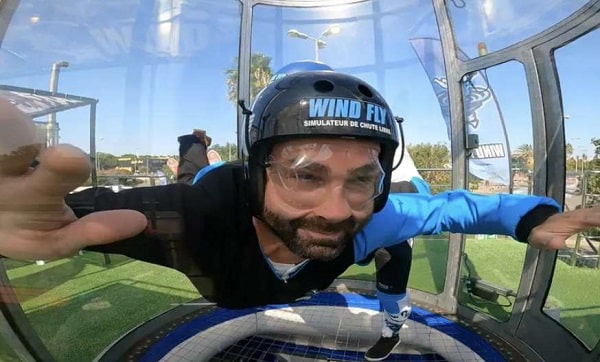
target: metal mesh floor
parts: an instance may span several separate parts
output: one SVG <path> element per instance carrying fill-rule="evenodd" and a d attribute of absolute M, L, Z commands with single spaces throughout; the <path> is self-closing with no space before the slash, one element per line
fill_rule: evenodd
<path fill-rule="evenodd" d="M 143 357 L 144 361 L 357 361 L 364 361 L 364 353 L 379 338 L 382 325 L 382 317 L 379 311 L 379 302 L 375 298 L 353 294 L 321 293 L 309 300 L 289 305 L 271 306 L 259 309 L 233 310 L 220 309 L 197 318 L 167 336 Z M 385 361 L 503 361 L 507 360 L 494 346 L 460 324 L 427 310 L 414 308 L 412 316 L 401 331 L 402 342 Z"/>

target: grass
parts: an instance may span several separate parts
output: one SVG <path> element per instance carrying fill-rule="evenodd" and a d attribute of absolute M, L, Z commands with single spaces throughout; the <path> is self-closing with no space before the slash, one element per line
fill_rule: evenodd
<path fill-rule="evenodd" d="M 409 286 L 413 288 L 421 290 L 434 294 L 440 293 L 443 289 L 446 270 L 447 250 L 447 238 L 443 236 L 429 236 L 416 238 L 413 247 L 413 261 L 409 281 Z M 375 268 L 373 263 L 366 266 L 353 265 L 347 269 L 345 273 L 340 277 L 344 278 L 372 281 L 375 281 Z"/>
<path fill-rule="evenodd" d="M 9 346 L 7 342 L 2 337 L 2 335 L 0 335 L 0 361 L 5 362 L 20 362 L 21 360 L 17 355 Z"/>
<path fill-rule="evenodd" d="M 53 356 L 59 361 L 91 360 L 109 345 L 129 330 L 178 304 L 194 299 L 199 296 L 195 289 L 185 276 L 173 270 L 132 260 L 119 256 L 111 256 L 111 265 L 105 265 L 103 255 L 95 253 L 86 253 L 82 256 L 52 262 L 41 266 L 10 261 L 8 273 L 19 300 L 31 324 Z"/>
<path fill-rule="evenodd" d="M 600 269 L 573 267 L 562 261 L 557 261 L 552 285 L 546 303 L 546 308 L 560 308 L 560 323 L 585 343 L 589 348 L 593 348 L 600 339 L 600 287 Z M 465 251 L 472 276 L 480 278 L 497 286 L 516 291 L 519 285 L 525 255 L 526 245 L 502 237 L 497 239 L 488 239 L 484 240 L 468 239 L 466 244 Z M 413 263 L 409 280 L 409 287 L 436 294 L 443 290 L 447 252 L 446 238 L 433 237 L 420 237 L 415 240 L 413 251 Z M 462 283 L 458 296 L 459 303 L 473 309 L 487 314 L 500 321 L 507 321 L 512 311 L 513 297 L 502 298 L 495 303 L 471 296 Z M 353 279 L 374 280 L 375 265 L 371 264 L 365 267 L 351 266 L 342 277 Z M 467 274 L 465 266 L 461 271 L 463 277 Z"/>
<path fill-rule="evenodd" d="M 114 341 L 134 327 L 179 304 L 199 297 L 194 287 L 183 275 L 173 270 L 113 255 L 109 265 L 105 265 L 102 254 L 88 252 L 81 256 L 52 262 L 42 266 L 6 260 L 8 273 L 20 303 L 33 327 L 57 361 L 92 360 Z M 553 283 L 547 303 L 560 309 L 560 322 L 589 346 L 593 346 L 600 338 L 600 289 L 594 286 L 600 285 L 600 269 L 573 267 L 559 260 L 556 269 Z M 525 245 L 506 239 L 477 240 L 469 239 L 465 248 L 472 275 L 507 289 L 517 290 L 523 264 Z M 447 248 L 446 237 L 418 237 L 413 248 L 414 259 L 409 282 L 410 287 L 436 294 L 442 290 L 445 276 Z M 512 300 L 499 300 L 504 306 L 471 297 L 461 288 L 459 302 L 503 321 L 510 316 Z M 374 266 L 363 267 L 351 266 L 342 277 L 374 281 Z M 9 353 L 4 341 L 0 337 L 0 361 L 18 361 L 17 357 Z"/>

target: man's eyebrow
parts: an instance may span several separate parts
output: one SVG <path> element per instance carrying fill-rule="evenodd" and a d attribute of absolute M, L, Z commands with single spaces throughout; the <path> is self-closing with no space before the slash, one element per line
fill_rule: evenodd
<path fill-rule="evenodd" d="M 368 176 L 376 174 L 379 174 L 381 171 L 380 167 L 378 167 L 378 165 L 373 163 L 369 163 L 357 168 L 349 170 L 348 173 L 351 176 Z"/>
<path fill-rule="evenodd" d="M 312 172 L 318 172 L 328 174 L 331 172 L 330 168 L 322 164 L 314 162 L 308 162 L 305 164 L 301 164 L 303 163 L 298 164 L 293 168 L 297 169 L 301 169 L 306 170 Z M 295 165 L 297 160 L 295 159 L 290 159 L 285 161 L 282 163 L 289 166 Z"/>

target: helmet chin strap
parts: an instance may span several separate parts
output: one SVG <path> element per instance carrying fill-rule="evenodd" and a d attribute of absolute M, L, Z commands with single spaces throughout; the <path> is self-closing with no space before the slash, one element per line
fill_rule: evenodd
<path fill-rule="evenodd" d="M 249 143 L 249 136 L 250 116 L 253 114 L 251 110 L 246 107 L 245 103 L 246 102 L 242 99 L 238 101 L 238 104 L 242 110 L 242 114 L 245 116 L 244 121 L 244 130 L 243 128 L 244 135 L 244 139 L 246 151 L 247 152 L 249 153 L 250 144 Z M 242 154 L 242 158 L 244 154 L 244 152 L 243 151 Z"/>
<path fill-rule="evenodd" d="M 246 107 L 244 100 L 238 100 L 238 104 L 242 110 L 242 114 L 245 116 L 244 129 L 243 128 L 244 135 L 244 139 L 246 151 L 249 155 L 250 143 L 250 129 L 251 125 L 250 118 L 253 114 L 251 110 Z M 265 168 L 269 166 L 269 163 L 266 161 L 260 161 L 260 165 Z M 242 162 L 245 163 L 244 152 L 242 152 Z"/>
<path fill-rule="evenodd" d="M 404 137 L 402 124 L 404 120 L 404 118 L 403 117 L 395 116 L 394 118 L 398 124 L 400 142 L 398 147 L 401 147 L 401 151 L 400 157 L 398 161 L 395 165 L 393 165 L 392 171 L 397 169 L 400 165 L 401 164 L 404 157 L 405 152 L 403 151 L 405 150 L 404 145 Z"/>

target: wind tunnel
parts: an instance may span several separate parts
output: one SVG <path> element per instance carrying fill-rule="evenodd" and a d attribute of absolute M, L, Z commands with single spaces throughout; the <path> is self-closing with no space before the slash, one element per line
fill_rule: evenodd
<path fill-rule="evenodd" d="M 167 160 L 177 153 L 177 137 L 199 127 L 213 138 L 213 149 L 226 161 L 242 156 L 244 119 L 236 100 L 251 102 L 279 68 L 300 60 L 316 60 L 370 82 L 383 94 L 396 115 L 404 118 L 404 133 L 412 159 L 434 193 L 461 187 L 483 194 L 500 192 L 549 195 L 569 210 L 597 203 L 600 198 L 600 127 L 596 109 L 600 88 L 595 76 L 600 72 L 600 0 L 567 0 L 446 0 L 419 1 L 375 0 L 194 0 L 122 0 L 86 1 L 0 0 L 0 94 L 33 115 L 47 144 L 72 143 L 89 153 L 95 169 L 87 186 L 99 184 L 117 188 L 147 186 L 168 175 Z M 173 270 L 123 257 L 84 251 L 70 258 L 53 261 L 22 261 L 0 258 L 0 361 L 156 361 L 160 360 L 277 361 L 363 360 L 365 350 L 378 339 L 382 321 L 375 293 L 374 265 L 350 267 L 329 290 L 291 304 L 241 310 L 224 310 L 206 302 L 186 276 Z M 481 361 L 600 361 L 600 231 L 575 235 L 562 251 L 539 251 L 504 236 L 443 234 L 415 238 L 409 288 L 415 311 L 401 332 L 402 342 L 388 360 Z"/>

